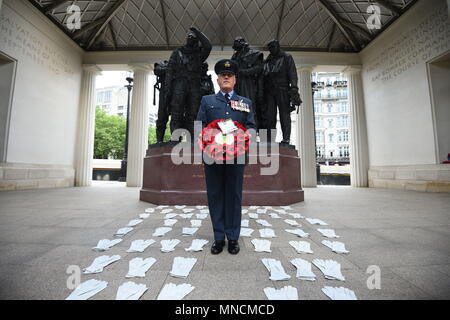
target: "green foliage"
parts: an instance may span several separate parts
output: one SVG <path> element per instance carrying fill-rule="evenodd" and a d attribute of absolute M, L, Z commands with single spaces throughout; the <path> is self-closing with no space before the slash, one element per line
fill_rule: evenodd
<path fill-rule="evenodd" d="M 148 131 L 149 133 L 148 142 L 149 146 L 151 144 L 156 144 L 157 140 L 156 135 L 156 127 L 149 127 Z M 164 138 L 164 142 L 170 141 L 171 136 L 170 131 L 170 121 L 169 121 L 166 126 L 166 129 Z"/>
<path fill-rule="evenodd" d="M 125 135 L 126 127 L 126 118 L 121 116 L 110 116 L 97 105 L 96 110 L 95 139 L 94 144 L 94 159 L 106 159 L 110 156 L 115 159 L 122 159 L 124 154 Z"/>

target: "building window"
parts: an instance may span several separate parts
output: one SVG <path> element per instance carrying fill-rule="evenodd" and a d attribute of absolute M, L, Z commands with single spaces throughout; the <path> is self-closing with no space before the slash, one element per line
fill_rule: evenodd
<path fill-rule="evenodd" d="M 322 142 L 323 134 L 320 132 L 316 132 L 316 142 Z"/>
<path fill-rule="evenodd" d="M 343 116 L 338 119 L 338 123 L 339 127 L 348 127 L 348 116 Z"/>
<path fill-rule="evenodd" d="M 317 157 L 320 158 L 324 157 L 325 155 L 325 150 L 323 146 L 318 146 L 316 149 Z"/>
<path fill-rule="evenodd" d="M 351 156 L 349 154 L 349 146 L 341 146 L 343 147 L 339 147 L 339 156 L 342 157 L 347 157 Z"/>
<path fill-rule="evenodd" d="M 348 111 L 348 106 L 346 102 L 341 102 L 339 108 L 340 106 L 340 112 L 343 113 L 347 113 Z"/>
<path fill-rule="evenodd" d="M 314 108 L 315 113 L 320 113 L 321 112 L 321 108 L 320 104 L 316 104 L 315 103 Z"/>
<path fill-rule="evenodd" d="M 349 140 L 349 135 L 348 131 L 341 131 L 339 132 L 338 141 L 341 142 L 348 142 Z"/>
<path fill-rule="evenodd" d="M 124 106 L 118 106 L 118 111 L 123 111 L 124 110 Z"/>
<path fill-rule="evenodd" d="M 321 128 L 322 126 L 322 119 L 318 117 L 316 117 L 315 120 L 315 124 L 316 128 Z"/>
<path fill-rule="evenodd" d="M 333 127 L 333 120 L 332 119 L 328 119 L 328 127 L 331 128 Z"/>
<path fill-rule="evenodd" d="M 332 113 L 333 112 L 332 109 L 332 104 L 328 104 L 327 107 L 328 113 Z"/>
<path fill-rule="evenodd" d="M 329 134 L 328 136 L 328 140 L 330 143 L 334 142 L 334 134 Z"/>

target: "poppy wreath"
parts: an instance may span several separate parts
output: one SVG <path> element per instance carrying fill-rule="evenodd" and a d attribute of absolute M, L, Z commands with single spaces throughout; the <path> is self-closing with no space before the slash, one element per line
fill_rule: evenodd
<path fill-rule="evenodd" d="M 212 159 L 225 161 L 234 159 L 241 155 L 245 154 L 249 149 L 251 136 L 248 130 L 243 125 L 236 121 L 234 123 L 238 129 L 235 131 L 227 135 L 223 135 L 218 125 L 219 122 L 224 121 L 224 119 L 219 119 L 212 122 L 201 131 L 198 142 L 202 150 Z"/>

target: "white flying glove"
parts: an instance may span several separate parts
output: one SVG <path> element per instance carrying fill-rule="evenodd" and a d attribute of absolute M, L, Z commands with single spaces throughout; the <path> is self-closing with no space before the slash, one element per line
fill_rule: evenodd
<path fill-rule="evenodd" d="M 175 208 L 178 209 L 182 209 L 186 207 L 186 205 L 176 205 Z"/>
<path fill-rule="evenodd" d="M 259 206 L 251 206 L 250 205 L 249 210 L 255 210 L 259 208 Z"/>
<path fill-rule="evenodd" d="M 191 258 L 175 257 L 173 262 L 172 269 L 169 274 L 174 277 L 187 278 L 191 270 L 197 261 L 197 259 L 195 258 Z"/>
<path fill-rule="evenodd" d="M 271 206 L 264 206 L 263 208 L 268 210 L 272 210 L 274 208 Z"/>
<path fill-rule="evenodd" d="M 254 246 L 255 246 L 255 251 L 258 252 L 267 252 L 271 253 L 272 252 L 270 248 L 271 244 L 271 241 L 267 240 L 254 239 L 251 241 Z"/>
<path fill-rule="evenodd" d="M 147 213 L 154 213 L 155 212 L 155 208 L 148 208 L 144 211 Z"/>
<path fill-rule="evenodd" d="M 125 228 L 121 228 L 113 235 L 118 236 L 123 236 L 132 231 L 134 229 L 131 227 L 123 227 Z"/>
<path fill-rule="evenodd" d="M 180 217 L 184 219 L 188 219 L 192 218 L 193 214 L 191 213 L 187 214 L 179 214 Z"/>
<path fill-rule="evenodd" d="M 97 257 L 90 266 L 84 269 L 84 274 L 88 274 L 101 273 L 106 266 L 121 259 L 121 256 L 119 255 L 108 256 L 104 255 L 104 256 Z"/>
<path fill-rule="evenodd" d="M 242 209 L 241 213 L 243 214 L 247 214 L 248 212 L 248 210 L 246 209 Z"/>
<path fill-rule="evenodd" d="M 146 272 L 149 270 L 156 261 L 156 259 L 151 257 L 145 259 L 138 257 L 129 261 L 129 270 L 125 278 L 141 277 L 141 278 L 145 277 Z"/>
<path fill-rule="evenodd" d="M 207 218 L 208 214 L 204 213 L 202 214 L 196 214 L 196 218 L 198 219 L 202 219 L 202 220 Z"/>
<path fill-rule="evenodd" d="M 170 207 L 167 205 L 161 205 L 155 208 L 159 210 Z"/>
<path fill-rule="evenodd" d="M 247 228 L 241 227 L 240 234 L 240 236 L 247 237 L 251 237 L 251 233 L 252 234 L 254 230 L 250 228 Z"/>
<path fill-rule="evenodd" d="M 126 251 L 130 253 L 136 252 L 140 252 L 140 253 L 144 252 L 145 249 L 154 243 L 155 243 L 155 240 L 151 239 L 147 240 L 136 240 L 132 242 L 130 248 Z"/>
<path fill-rule="evenodd" d="M 324 236 L 328 238 L 338 238 L 340 237 L 336 235 L 334 230 L 332 229 L 317 229 L 318 233 L 319 232 Z"/>
<path fill-rule="evenodd" d="M 269 216 L 272 218 L 277 219 L 281 218 L 278 214 L 274 213 L 269 213 Z"/>
<path fill-rule="evenodd" d="M 176 239 L 173 239 L 169 240 L 162 240 L 161 243 L 161 251 L 166 253 L 174 251 L 176 246 L 181 242 L 180 240 Z"/>
<path fill-rule="evenodd" d="M 65 300 L 87 300 L 98 293 L 106 288 L 109 282 L 92 279 L 84 282 L 79 285 Z"/>
<path fill-rule="evenodd" d="M 326 286 L 321 290 L 332 300 L 357 300 L 357 298 L 355 294 L 352 290 L 342 287 L 332 287 Z"/>
<path fill-rule="evenodd" d="M 160 227 L 156 229 L 152 236 L 156 237 L 160 237 L 163 236 L 167 233 L 171 231 L 173 229 L 170 227 Z"/>
<path fill-rule="evenodd" d="M 260 218 L 259 217 L 259 215 L 255 213 L 250 213 L 248 214 L 249 218 L 256 219 Z"/>
<path fill-rule="evenodd" d="M 265 220 L 261 219 L 257 219 L 256 222 L 257 223 L 263 226 L 269 227 L 273 226 L 270 223 Z"/>
<path fill-rule="evenodd" d="M 243 220 L 241 220 L 241 227 L 249 227 L 249 220 L 245 219 Z"/>
<path fill-rule="evenodd" d="M 282 209 L 275 209 L 273 210 L 280 214 L 287 214 L 286 210 Z"/>
<path fill-rule="evenodd" d="M 205 214 L 209 214 L 209 209 L 202 209 L 201 208 L 200 213 Z"/>
<path fill-rule="evenodd" d="M 116 296 L 116 300 L 139 300 L 140 298 L 148 289 L 145 284 L 137 284 L 133 282 L 130 281 L 123 284 L 119 287 Z"/>
<path fill-rule="evenodd" d="M 310 247 L 310 243 L 305 241 L 289 241 L 289 243 L 297 252 L 298 253 L 307 253 L 312 254 L 313 252 Z"/>
<path fill-rule="evenodd" d="M 203 239 L 194 239 L 192 242 L 190 247 L 189 248 L 185 248 L 186 251 L 192 252 L 196 252 L 201 251 L 203 250 L 203 246 L 207 244 L 210 241 Z"/>
<path fill-rule="evenodd" d="M 194 211 L 194 209 L 189 208 L 181 210 L 185 213 L 189 213 Z"/>
<path fill-rule="evenodd" d="M 176 285 L 172 283 L 170 283 L 165 285 L 159 294 L 157 298 L 157 300 L 181 300 L 187 295 L 195 289 L 195 287 L 189 284 L 184 284 Z"/>
<path fill-rule="evenodd" d="M 258 214 L 266 214 L 267 213 L 267 209 L 257 209 L 256 212 Z"/>
<path fill-rule="evenodd" d="M 115 245 L 123 241 L 122 239 L 115 239 L 113 240 L 103 239 L 98 242 L 97 246 L 92 248 L 95 251 L 102 252 L 100 251 L 105 251 L 109 249 Z"/>
<path fill-rule="evenodd" d="M 296 213 L 289 213 L 289 215 L 295 219 L 301 219 L 306 218 L 300 214 Z"/>
<path fill-rule="evenodd" d="M 176 217 L 177 216 L 179 215 L 175 213 L 169 213 L 165 215 L 165 219 L 171 219 Z"/>
<path fill-rule="evenodd" d="M 150 214 L 148 213 L 143 213 L 138 216 L 142 219 L 146 219 L 150 217 Z"/>
<path fill-rule="evenodd" d="M 272 238 L 276 237 L 276 236 L 273 229 L 263 228 L 265 229 L 259 229 L 260 236 L 263 238 Z"/>
<path fill-rule="evenodd" d="M 292 226 L 302 226 L 294 220 L 286 219 L 283 221 Z"/>
<path fill-rule="evenodd" d="M 307 218 L 306 219 L 310 224 L 315 225 L 319 225 L 324 226 L 328 225 L 328 224 L 319 219 Z"/>
<path fill-rule="evenodd" d="M 142 223 L 143 220 L 139 219 L 134 219 L 136 220 L 132 220 L 128 223 L 127 227 L 132 227 L 136 226 L 141 223 Z"/>
<path fill-rule="evenodd" d="M 291 286 L 286 286 L 278 290 L 274 288 L 268 287 L 264 288 L 264 292 L 266 296 L 269 300 L 298 300 L 298 293 L 297 289 Z"/>
<path fill-rule="evenodd" d="M 297 268 L 297 272 L 296 276 L 298 279 L 311 281 L 315 281 L 316 277 L 314 273 L 312 272 L 311 267 L 311 263 L 305 260 L 298 258 L 291 260 L 291 263 Z"/>
<path fill-rule="evenodd" d="M 337 241 L 332 241 L 324 240 L 323 239 L 322 244 L 330 248 L 333 252 L 345 254 L 349 253 L 349 251 L 345 249 L 345 244 L 341 242 Z"/>
<path fill-rule="evenodd" d="M 298 236 L 299 237 L 303 238 L 307 238 L 309 235 L 309 234 L 304 232 L 303 230 L 299 229 L 285 229 L 286 232 L 294 234 Z"/>
<path fill-rule="evenodd" d="M 190 236 L 195 234 L 199 228 L 190 228 L 184 227 L 182 230 L 182 235 L 185 236 Z"/>
<path fill-rule="evenodd" d="M 168 208 L 170 209 L 165 209 L 161 210 L 161 212 L 162 214 L 166 214 L 171 212 L 174 210 L 172 209 Z"/>
<path fill-rule="evenodd" d="M 341 272 L 341 265 L 337 262 L 333 260 L 332 260 L 313 259 L 315 260 L 312 261 L 315 266 L 319 268 L 327 279 L 345 281 L 345 279 Z"/>
<path fill-rule="evenodd" d="M 179 221 L 175 219 L 167 219 L 165 220 L 164 221 L 164 226 L 171 227 L 177 223 Z"/>
<path fill-rule="evenodd" d="M 279 207 L 285 210 L 292 210 L 291 206 L 281 206 Z"/>
<path fill-rule="evenodd" d="M 189 221 L 191 222 L 191 227 L 195 228 L 196 227 L 201 227 L 202 223 L 202 220 L 193 220 Z"/>
<path fill-rule="evenodd" d="M 265 266 L 270 273 L 270 275 L 269 279 L 272 280 L 276 281 L 281 280 L 287 280 L 291 278 L 288 274 L 286 274 L 279 260 L 264 258 L 263 257 L 262 261 Z"/>
<path fill-rule="evenodd" d="M 203 205 L 199 205 L 195 207 L 198 209 L 203 209 L 207 207 Z"/>

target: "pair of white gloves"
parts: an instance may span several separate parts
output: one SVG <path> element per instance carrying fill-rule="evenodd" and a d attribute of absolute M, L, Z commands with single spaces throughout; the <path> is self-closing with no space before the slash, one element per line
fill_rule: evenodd
<path fill-rule="evenodd" d="M 270 275 L 269 279 L 272 280 L 276 281 L 281 280 L 289 280 L 291 277 L 285 272 L 283 267 L 280 261 L 279 260 L 264 258 L 263 257 L 262 261 L 265 266 L 270 273 Z"/>
<path fill-rule="evenodd" d="M 247 227 L 248 229 L 249 225 L 249 220 L 245 219 L 243 220 L 241 220 L 241 227 Z"/>
<path fill-rule="evenodd" d="M 341 272 L 341 265 L 337 262 L 333 260 L 314 259 L 312 262 L 316 267 L 318 267 L 327 279 L 334 280 L 345 281 L 345 279 Z"/>
<path fill-rule="evenodd" d="M 313 252 L 311 249 L 310 244 L 309 242 L 303 241 L 289 241 L 289 243 L 297 252 L 298 253 L 305 253 L 312 254 Z"/>
<path fill-rule="evenodd" d="M 88 274 L 101 273 L 105 267 L 121 259 L 121 255 L 116 255 L 110 256 L 104 255 L 99 257 L 98 257 L 93 261 L 91 265 L 83 270 L 84 274 Z"/>
<path fill-rule="evenodd" d="M 322 244 L 330 248 L 333 252 L 346 254 L 350 252 L 345 248 L 345 244 L 341 242 L 337 241 L 332 241 L 324 240 L 323 239 Z"/>
<path fill-rule="evenodd" d="M 190 228 L 184 227 L 182 230 L 182 235 L 186 236 L 190 236 L 195 234 L 199 228 Z"/>
<path fill-rule="evenodd" d="M 265 220 L 261 219 L 257 219 L 256 222 L 257 223 L 263 226 L 267 227 L 271 227 L 272 225 L 268 222 Z"/>
<path fill-rule="evenodd" d="M 306 219 L 310 224 L 315 225 L 320 225 L 324 226 L 329 225 L 323 221 L 319 219 L 310 218 L 306 218 Z"/>
<path fill-rule="evenodd" d="M 324 236 L 328 238 L 338 238 L 340 237 L 336 235 L 334 230 L 332 229 L 317 229 L 318 233 L 319 232 Z"/>
<path fill-rule="evenodd" d="M 275 233 L 273 229 L 263 228 L 265 229 L 259 229 L 260 236 L 263 238 L 272 238 L 276 237 Z"/>
<path fill-rule="evenodd" d="M 251 233 L 252 234 L 254 230 L 250 228 L 247 228 L 241 227 L 240 232 L 240 236 L 247 237 L 251 237 Z"/>
<path fill-rule="evenodd" d="M 189 248 L 185 248 L 185 251 L 192 252 L 196 252 L 201 251 L 203 250 L 203 246 L 207 244 L 210 241 L 203 239 L 194 239 L 192 242 L 190 247 Z"/>
<path fill-rule="evenodd" d="M 129 261 L 129 269 L 126 278 L 141 277 L 141 278 L 145 277 L 146 272 L 151 268 L 156 261 L 156 259 L 151 257 L 149 258 L 144 259 L 144 258 L 137 257 Z"/>
<path fill-rule="evenodd" d="M 200 214 L 196 214 L 196 218 L 199 219 L 201 219 L 202 220 L 207 218 L 208 214 L 206 213 L 198 213 Z"/>
<path fill-rule="evenodd" d="M 289 213 L 289 215 L 295 219 L 301 219 L 306 218 L 300 214 L 296 213 Z"/>
<path fill-rule="evenodd" d="M 294 220 L 286 219 L 285 218 L 284 222 L 292 226 L 302 226 Z"/>
<path fill-rule="evenodd" d="M 169 227 L 171 227 L 175 225 L 178 221 L 179 220 L 173 219 L 165 219 L 164 222 L 164 226 Z"/>
<path fill-rule="evenodd" d="M 274 219 L 280 219 L 281 218 L 278 214 L 274 213 L 269 213 L 269 216 Z"/>
<path fill-rule="evenodd" d="M 150 217 L 150 214 L 148 213 L 143 213 L 139 215 L 140 219 L 146 219 Z"/>
<path fill-rule="evenodd" d="M 79 285 L 65 300 L 87 300 L 93 296 L 100 292 L 106 288 L 109 282 L 92 279 L 84 282 Z"/>
<path fill-rule="evenodd" d="M 266 296 L 269 300 L 298 300 L 298 293 L 297 289 L 291 286 L 286 286 L 282 288 L 277 290 L 277 289 L 269 287 L 264 288 L 264 292 Z"/>
<path fill-rule="evenodd" d="M 357 298 L 355 294 L 352 290 L 342 287 L 332 287 L 326 286 L 321 290 L 332 300 L 357 300 Z"/>
<path fill-rule="evenodd" d="M 161 251 L 166 253 L 174 251 L 176 246 L 181 242 L 180 240 L 176 239 L 173 239 L 169 240 L 162 240 L 161 243 Z"/>
<path fill-rule="evenodd" d="M 140 222 L 141 224 L 143 220 L 141 219 L 134 219 L 136 220 L 132 220 L 128 223 L 127 227 L 134 227 L 140 224 Z"/>
<path fill-rule="evenodd" d="M 202 220 L 193 220 L 189 221 L 191 222 L 191 227 L 195 228 L 197 227 L 201 227 L 202 223 Z"/>
<path fill-rule="evenodd" d="M 296 276 L 298 279 L 311 281 L 315 281 L 316 279 L 316 275 L 312 272 L 311 267 L 312 269 L 311 263 L 305 260 L 298 258 L 291 260 L 291 263 L 297 268 L 297 272 Z"/>
<path fill-rule="evenodd" d="M 271 244 L 271 241 L 268 240 L 254 239 L 250 242 L 255 246 L 255 251 L 258 252 L 267 252 L 271 253 L 272 252 L 270 248 Z"/>
<path fill-rule="evenodd" d="M 147 240 L 136 240 L 131 243 L 130 248 L 126 252 L 133 253 L 139 252 L 140 253 L 144 252 L 145 249 L 154 243 L 155 243 L 155 240 L 151 239 Z"/>
<path fill-rule="evenodd" d="M 115 240 L 101 239 L 96 246 L 96 247 L 91 248 L 95 251 L 102 252 L 100 251 L 105 251 L 109 249 L 119 243 L 123 241 L 122 239 L 113 239 Z"/>
<path fill-rule="evenodd" d="M 172 230 L 172 228 L 170 227 L 160 227 L 156 229 L 152 236 L 156 237 L 160 237 L 164 236 L 164 235 Z"/>
<path fill-rule="evenodd" d="M 116 296 L 116 300 L 139 300 L 140 298 L 148 289 L 145 284 L 137 284 L 133 282 L 130 281 L 123 284 L 119 287 Z"/>
<path fill-rule="evenodd" d="M 187 295 L 195 289 L 195 287 L 191 285 L 186 283 L 178 285 L 176 285 L 172 283 L 167 283 L 163 288 L 159 294 L 157 298 L 157 300 L 181 300 Z"/>
<path fill-rule="evenodd" d="M 125 228 L 121 228 L 113 235 L 118 236 L 123 236 L 127 234 L 133 230 L 133 228 L 131 227 L 123 227 Z"/>
<path fill-rule="evenodd" d="M 191 270 L 197 261 L 197 260 L 198 259 L 194 258 L 175 257 L 173 262 L 172 269 L 169 274 L 174 277 L 185 278 L 187 278 Z"/>
<path fill-rule="evenodd" d="M 305 238 L 309 237 L 309 234 L 300 229 L 285 229 L 286 232 L 294 234 L 298 236 L 298 237 Z"/>
<path fill-rule="evenodd" d="M 255 213 L 250 213 L 248 214 L 249 218 L 255 219 L 259 219 L 259 215 Z"/>

